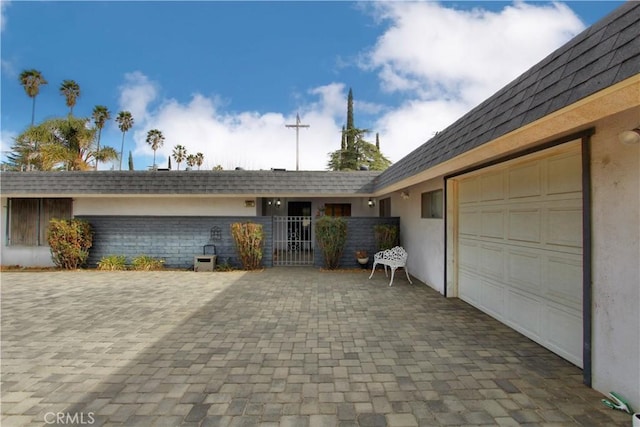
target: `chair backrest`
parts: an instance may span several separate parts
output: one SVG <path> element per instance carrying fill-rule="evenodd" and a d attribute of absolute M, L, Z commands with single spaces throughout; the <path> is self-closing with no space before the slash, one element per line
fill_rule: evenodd
<path fill-rule="evenodd" d="M 376 259 L 380 259 L 394 261 L 402 263 L 406 262 L 408 255 L 404 248 L 400 246 L 395 247 L 381 252 L 378 252 L 375 256 Z"/>

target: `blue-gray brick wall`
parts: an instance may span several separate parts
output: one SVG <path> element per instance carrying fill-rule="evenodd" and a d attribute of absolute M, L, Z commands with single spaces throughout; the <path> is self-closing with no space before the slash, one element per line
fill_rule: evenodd
<path fill-rule="evenodd" d="M 249 221 L 262 224 L 265 236 L 265 248 L 270 248 L 272 240 L 272 217 L 210 217 L 186 216 L 77 216 L 91 223 L 94 231 L 94 239 L 88 262 L 89 267 L 95 267 L 102 258 L 109 255 L 125 255 L 129 264 L 135 256 L 144 255 L 164 259 L 166 268 L 193 268 L 194 256 L 203 255 L 203 246 L 215 242 L 218 264 L 228 261 L 234 267 L 240 266 L 230 228 L 231 223 Z M 215 225 L 221 229 L 220 241 L 210 242 L 210 231 Z M 272 266 L 272 250 L 263 250 L 263 266 Z M 211 252 L 211 248 L 207 248 L 207 253 Z"/>
<path fill-rule="evenodd" d="M 271 216 L 255 217 L 148 216 L 92 216 L 77 216 L 86 220 L 92 225 L 94 233 L 93 246 L 90 251 L 88 266 L 94 268 L 102 258 L 111 255 L 125 255 L 129 264 L 137 256 L 144 255 L 164 259 L 166 268 L 193 268 L 194 257 L 203 254 L 204 245 L 212 243 L 216 244 L 217 264 L 227 262 L 234 267 L 241 267 L 230 229 L 231 224 L 237 222 L 255 222 L 263 225 L 265 237 L 262 265 L 266 267 L 273 266 L 273 225 Z M 355 257 L 356 250 L 365 250 L 369 253 L 370 265 L 377 249 L 373 227 L 378 224 L 399 224 L 399 217 L 345 217 L 347 224 L 347 241 L 340 264 L 341 268 L 350 268 L 359 267 Z M 316 244 L 314 255 L 314 266 L 324 267 L 323 255 Z M 212 242 L 210 238 L 210 232 L 213 227 L 219 227 L 221 232 L 220 240 Z M 207 247 L 207 253 L 212 251 Z"/>

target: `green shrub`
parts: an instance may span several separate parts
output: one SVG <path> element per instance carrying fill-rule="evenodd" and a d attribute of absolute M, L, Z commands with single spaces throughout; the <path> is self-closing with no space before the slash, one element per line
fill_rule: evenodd
<path fill-rule="evenodd" d="M 93 233 L 90 224 L 86 221 L 78 219 L 63 220 L 59 219 L 51 219 L 46 234 L 53 261 L 56 266 L 66 269 L 77 269 L 85 264 L 89 255 L 89 250 L 92 245 Z"/>
<path fill-rule="evenodd" d="M 100 270 L 113 271 L 126 270 L 127 266 L 126 265 L 126 257 L 122 255 L 110 255 L 102 258 L 99 262 L 97 267 L 99 271 Z"/>
<path fill-rule="evenodd" d="M 132 269 L 137 270 L 149 271 L 156 270 L 162 270 L 164 267 L 164 260 L 156 258 L 151 257 L 146 255 L 142 255 L 135 257 L 132 261 Z"/>
<path fill-rule="evenodd" d="M 263 226 L 259 224 L 248 222 L 244 223 L 235 223 L 231 224 L 231 233 L 235 241 L 236 249 L 241 261 L 242 266 L 246 270 L 254 270 L 260 268 L 263 254 L 263 241 L 264 237 Z"/>
<path fill-rule="evenodd" d="M 347 223 L 342 217 L 323 216 L 316 220 L 315 225 L 316 241 L 322 252 L 324 260 L 325 268 L 332 270 L 338 268 L 346 241 L 347 235 Z"/>
<path fill-rule="evenodd" d="M 379 251 L 390 249 L 394 247 L 399 245 L 399 233 L 398 226 L 393 224 L 379 224 L 374 226 L 374 230 L 376 242 Z"/>

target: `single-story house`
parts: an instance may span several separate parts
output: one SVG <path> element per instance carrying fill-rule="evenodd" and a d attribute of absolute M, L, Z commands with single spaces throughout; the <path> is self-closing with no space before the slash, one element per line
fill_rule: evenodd
<path fill-rule="evenodd" d="M 191 171 L 99 172 L 2 172 L 2 264 L 38 265 L 51 263 L 40 227 L 54 214 L 86 218 L 96 227 L 96 252 L 181 255 L 176 260 L 192 259 L 193 253 L 209 243 L 218 244 L 222 253 L 229 244 L 225 237 L 230 222 L 249 218 L 264 224 L 273 249 L 265 255 L 266 265 L 277 265 L 291 253 L 307 254 L 284 263 L 318 263 L 310 226 L 317 215 L 342 215 L 352 221 L 350 249 L 371 248 L 371 228 L 377 223 L 399 223 L 401 244 L 408 250 L 410 274 L 447 297 L 458 297 L 515 329 L 583 369 L 584 383 L 602 392 L 616 391 L 640 409 L 640 42 L 640 2 L 628 2 L 553 53 L 384 172 Z"/>

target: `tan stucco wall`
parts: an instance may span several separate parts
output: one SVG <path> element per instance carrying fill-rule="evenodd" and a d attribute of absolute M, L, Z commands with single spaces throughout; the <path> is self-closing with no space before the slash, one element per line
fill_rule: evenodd
<path fill-rule="evenodd" d="M 593 338 L 592 347 L 593 387 L 602 392 L 616 391 L 629 400 L 634 408 L 640 408 L 640 144 L 632 146 L 621 144 L 617 138 L 619 132 L 640 126 L 640 107 L 596 124 L 596 133 L 592 138 L 591 152 L 592 184 L 592 253 Z"/>
<path fill-rule="evenodd" d="M 203 197 L 152 197 L 121 197 L 97 198 L 75 198 L 73 205 L 73 212 L 75 216 L 90 215 L 124 215 L 187 216 L 256 216 L 256 198 L 225 198 Z M 254 207 L 245 207 L 245 200 L 254 201 Z"/>

